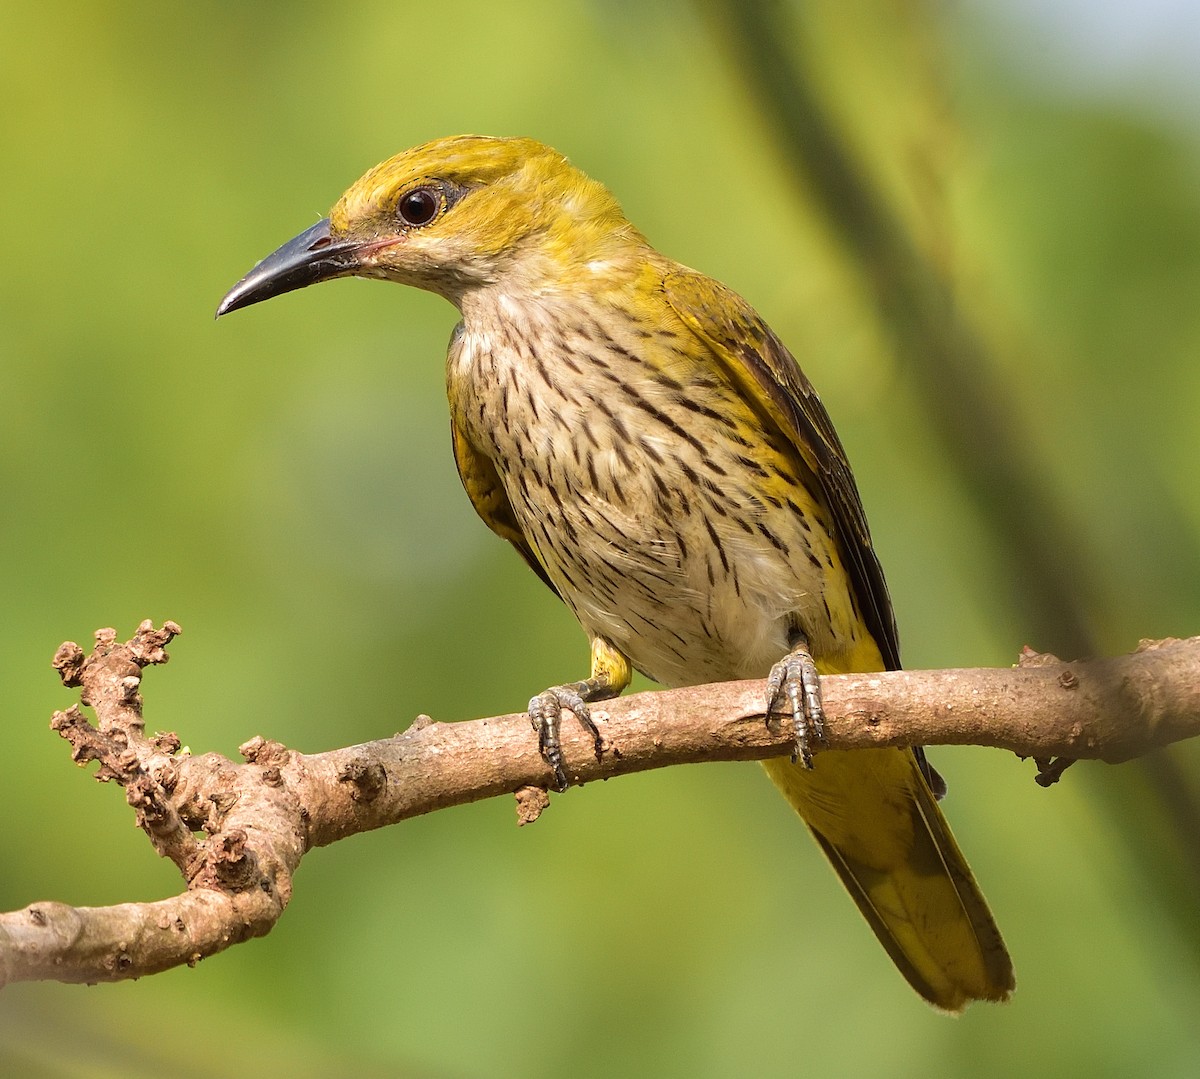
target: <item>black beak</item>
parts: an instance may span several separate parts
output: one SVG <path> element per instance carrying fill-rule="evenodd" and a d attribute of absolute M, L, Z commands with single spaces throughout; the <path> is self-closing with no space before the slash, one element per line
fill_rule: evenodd
<path fill-rule="evenodd" d="M 354 273 L 358 267 L 359 243 L 348 241 L 335 242 L 331 236 L 329 219 L 323 219 L 263 259 L 230 290 L 218 307 L 216 317 L 302 287 Z"/>

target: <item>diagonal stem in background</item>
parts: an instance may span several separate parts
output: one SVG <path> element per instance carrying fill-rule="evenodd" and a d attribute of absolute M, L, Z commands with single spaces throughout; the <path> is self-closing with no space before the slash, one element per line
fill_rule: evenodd
<path fill-rule="evenodd" d="M 943 446 L 942 458 L 957 476 L 1005 561 L 1004 571 L 1029 636 L 1066 655 L 1087 656 L 1102 652 L 1092 628 L 1092 561 L 1076 539 L 1081 533 L 1046 486 L 1044 469 L 1032 456 L 1021 411 L 999 374 L 1001 367 L 988 342 L 956 304 L 953 285 L 928 257 L 890 206 L 823 100 L 817 77 L 804 60 L 802 14 L 793 26 L 783 5 L 775 1 L 701 0 L 700 7 L 713 17 L 736 68 L 769 123 L 784 158 L 857 265 L 908 378 L 920 395 L 928 424 Z M 1153 754 L 1138 762 L 1144 781 L 1135 796 L 1103 796 L 1129 853 L 1153 879 L 1179 880 L 1178 866 L 1165 867 L 1142 837 L 1156 826 L 1157 808 L 1186 858 L 1191 883 L 1176 891 L 1171 913 L 1200 952 L 1191 900 L 1200 884 L 1200 798 L 1176 760 L 1168 754 Z M 917 4 L 910 9 L 913 18 L 934 18 Z"/>

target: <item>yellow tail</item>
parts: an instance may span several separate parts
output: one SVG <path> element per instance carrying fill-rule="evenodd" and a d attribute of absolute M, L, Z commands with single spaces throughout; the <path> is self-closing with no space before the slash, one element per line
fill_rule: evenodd
<path fill-rule="evenodd" d="M 974 999 L 1005 1001 L 1015 986 L 1011 960 L 990 911 L 910 749 L 823 751 L 815 755 L 811 771 L 782 758 L 762 762 L 769 776 L 807 824 L 890 957 L 914 989 L 935 1007 L 957 1013 Z"/>

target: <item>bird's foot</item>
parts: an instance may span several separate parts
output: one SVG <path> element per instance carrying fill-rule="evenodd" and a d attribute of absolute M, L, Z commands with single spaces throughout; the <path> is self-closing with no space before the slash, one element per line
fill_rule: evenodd
<path fill-rule="evenodd" d="M 792 756 L 793 763 L 799 761 L 806 768 L 812 768 L 812 752 L 816 745 L 824 741 L 824 712 L 821 698 L 819 676 L 811 653 L 803 646 L 795 649 L 773 666 L 768 678 L 767 689 L 767 723 L 771 723 L 772 713 L 790 709 L 795 729 L 795 747 Z"/>
<path fill-rule="evenodd" d="M 556 790 L 561 793 L 568 788 L 569 782 L 564 766 L 560 736 L 561 714 L 564 709 L 570 712 L 592 736 L 597 760 L 602 756 L 603 740 L 597 727 L 590 714 L 588 699 L 599 699 L 593 695 L 595 688 L 589 680 L 552 687 L 530 699 L 528 712 L 531 723 L 538 736 L 539 751 L 553 772 Z"/>

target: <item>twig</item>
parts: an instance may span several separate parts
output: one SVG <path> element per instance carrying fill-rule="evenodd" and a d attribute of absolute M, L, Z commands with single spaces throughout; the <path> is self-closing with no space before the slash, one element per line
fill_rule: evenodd
<path fill-rule="evenodd" d="M 143 667 L 167 661 L 165 647 L 180 629 L 143 622 L 133 640 L 118 645 L 113 630 L 98 631 L 96 649 L 87 658 L 76 644 L 63 645 L 54 660 L 67 686 L 82 686 L 81 701 L 96 710 L 94 727 L 76 706 L 55 715 L 51 725 L 71 743 L 74 760 L 99 762 L 96 779 L 120 783 L 155 849 L 178 865 L 188 885 L 184 894 L 162 901 L 91 908 L 44 902 L 0 916 L 0 985 L 17 980 L 114 981 L 188 964 L 271 929 L 289 902 L 294 872 L 307 850 L 425 813 L 502 794 L 516 794 L 521 823 L 533 821 L 548 803 L 544 791 L 552 779 L 523 713 L 448 724 L 421 719 L 393 738 L 309 756 L 256 736 L 240 748 L 245 764 L 213 754 L 184 754 L 175 735 L 145 736 L 140 689 Z M 1091 758 L 1117 763 L 1200 732 L 1200 638 L 1143 643 L 1132 655 L 1071 664 L 1027 651 L 1016 669 L 910 671 L 830 676 L 822 680 L 829 748 L 966 743 L 1007 749 L 1039 760 Z M 570 723 L 564 731 L 564 749 L 575 784 L 682 763 L 763 758 L 789 753 L 794 743 L 788 720 L 764 722 L 764 683 L 747 681 L 633 695 L 592 709 L 604 737 L 604 754 L 597 761 L 589 738 Z"/>

